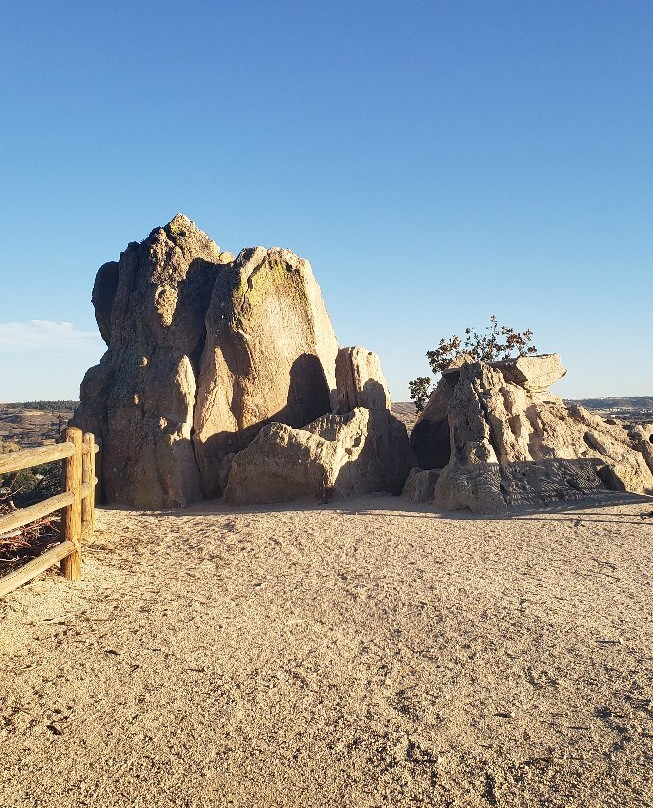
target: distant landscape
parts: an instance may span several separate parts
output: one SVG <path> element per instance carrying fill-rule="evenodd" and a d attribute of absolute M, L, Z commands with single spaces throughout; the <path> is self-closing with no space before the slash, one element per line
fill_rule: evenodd
<path fill-rule="evenodd" d="M 0 403 L 0 452 L 12 451 L 56 442 L 62 430 L 72 416 L 78 402 L 73 400 L 39 401 Z"/>
<path fill-rule="evenodd" d="M 11 451 L 55 442 L 71 417 L 79 402 L 74 400 L 39 400 L 35 401 L 0 403 L 0 452 Z M 576 399 L 565 400 L 569 404 L 579 404 L 605 418 L 615 418 L 631 423 L 640 423 L 653 421 L 653 396 L 641 397 L 615 397 Z M 412 401 L 392 403 L 393 413 L 404 422 L 410 433 L 418 416 Z"/>
<path fill-rule="evenodd" d="M 574 399 L 565 399 L 566 404 L 578 404 L 596 413 L 604 418 L 615 418 L 631 424 L 648 422 L 653 421 L 653 396 L 645 396 L 643 397 L 617 397 Z M 392 411 L 403 421 L 410 433 L 418 417 L 413 401 L 397 402 L 392 404 Z"/>

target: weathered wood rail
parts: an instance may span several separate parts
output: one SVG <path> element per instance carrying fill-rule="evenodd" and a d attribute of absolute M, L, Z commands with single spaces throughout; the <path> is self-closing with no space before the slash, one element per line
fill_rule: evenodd
<path fill-rule="evenodd" d="M 0 598 L 59 562 L 64 576 L 69 580 L 78 582 L 81 578 L 81 551 L 82 539 L 88 540 L 92 535 L 94 527 L 96 478 L 95 473 L 95 456 L 99 448 L 92 433 L 83 433 L 79 428 L 69 427 L 65 433 L 65 441 L 57 444 L 18 451 L 0 456 L 0 475 L 18 471 L 47 463 L 63 460 L 63 492 L 34 505 L 17 510 L 0 518 L 0 536 L 57 511 L 61 511 L 60 542 L 36 558 L 14 571 L 0 578 Z"/>

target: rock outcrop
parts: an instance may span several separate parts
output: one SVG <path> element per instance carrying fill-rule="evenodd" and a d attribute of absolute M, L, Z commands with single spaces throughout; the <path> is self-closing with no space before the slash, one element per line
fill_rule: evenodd
<path fill-rule="evenodd" d="M 339 349 L 335 366 L 338 413 L 345 414 L 358 407 L 364 407 L 374 412 L 389 411 L 391 404 L 386 380 L 382 372 L 378 355 L 358 346 Z"/>
<path fill-rule="evenodd" d="M 96 433 L 102 444 L 102 487 L 105 500 L 150 508 L 183 506 L 202 497 L 202 486 L 192 443 L 192 425 L 197 383 L 197 368 L 205 337 L 204 316 L 215 280 L 222 269 L 219 246 L 181 214 L 164 227 L 155 229 L 142 243 L 131 243 L 118 260 L 100 267 L 92 295 L 100 331 L 109 348 L 98 365 L 88 371 L 80 388 L 80 405 L 71 423 Z"/>
<path fill-rule="evenodd" d="M 247 447 L 264 424 L 275 421 L 297 428 L 331 411 L 335 402 L 335 364 L 338 345 L 318 286 L 309 263 L 288 250 L 257 248 L 243 250 L 217 277 L 206 316 L 206 340 L 200 364 L 200 378 L 195 416 L 195 449 L 207 496 L 220 494 L 219 470 L 223 457 Z"/>
<path fill-rule="evenodd" d="M 565 372 L 556 355 L 492 364 L 468 362 L 443 377 L 413 431 L 411 442 L 422 467 L 442 469 L 434 490 L 434 503 L 445 509 L 467 508 L 481 512 L 499 511 L 509 506 L 578 499 L 605 489 L 639 492 L 653 492 L 653 476 L 641 449 L 641 439 L 634 440 L 619 426 L 611 425 L 579 406 L 567 406 L 546 391 L 546 380 L 561 377 Z M 415 498 L 410 487 L 405 493 Z"/>
<path fill-rule="evenodd" d="M 326 415 L 302 429 L 294 429 L 284 424 L 273 423 L 263 428 L 249 446 L 233 457 L 224 498 L 235 504 L 271 503 L 310 498 L 345 497 L 371 490 L 379 490 L 382 484 L 382 468 L 376 464 L 371 445 L 373 441 L 370 429 L 370 411 L 364 408 L 358 408 L 347 415 Z"/>
<path fill-rule="evenodd" d="M 184 216 L 178 215 L 167 226 L 155 229 L 142 243 L 131 243 L 117 262 L 106 263 L 98 271 L 92 297 L 100 333 L 109 347 L 99 363 L 85 374 L 73 423 L 96 434 L 102 445 L 101 494 L 106 501 L 151 508 L 176 507 L 235 488 L 232 474 L 243 475 L 247 459 L 254 456 L 259 445 L 270 458 L 281 444 L 289 448 L 278 463 L 287 466 L 294 451 L 304 461 L 305 481 L 286 472 L 286 490 L 265 477 L 264 469 L 275 470 L 258 457 L 247 473 L 281 501 L 315 489 L 315 474 L 333 495 L 384 489 L 398 493 L 414 460 L 403 425 L 390 414 L 387 388 L 377 356 L 359 348 L 339 350 L 317 282 L 307 261 L 284 249 L 244 249 L 235 260 Z M 273 422 L 249 453 L 242 454 L 264 427 Z"/>
<path fill-rule="evenodd" d="M 417 467 L 413 467 L 410 471 L 403 488 L 402 495 L 413 503 L 420 504 L 433 502 L 435 495 L 435 489 L 440 473 L 438 470 L 427 470 Z"/>
<path fill-rule="evenodd" d="M 231 464 L 225 498 L 236 504 L 262 503 L 300 499 L 308 497 L 337 498 L 379 491 L 386 491 L 398 494 L 414 461 L 405 427 L 389 410 L 390 399 L 377 355 L 360 348 L 340 348 L 336 363 L 336 372 L 339 413 L 325 415 L 299 430 L 275 423 L 263 428 L 247 448 L 235 455 Z"/>
<path fill-rule="evenodd" d="M 641 452 L 649 469 L 653 472 L 653 423 L 643 423 L 632 426 L 628 432 L 628 438 L 632 441 L 634 446 Z"/>
<path fill-rule="evenodd" d="M 560 355 L 555 353 L 533 356 L 524 356 L 511 360 L 493 363 L 494 367 L 500 370 L 505 380 L 521 387 L 530 393 L 539 394 L 547 392 L 551 385 L 566 375 L 566 370 L 562 364 Z"/>

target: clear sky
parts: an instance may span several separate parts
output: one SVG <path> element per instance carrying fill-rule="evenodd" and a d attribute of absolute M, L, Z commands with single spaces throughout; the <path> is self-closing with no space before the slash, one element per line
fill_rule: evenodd
<path fill-rule="evenodd" d="M 183 211 L 224 248 L 236 252 L 247 245 L 286 246 L 311 260 L 341 345 L 360 344 L 379 353 L 394 399 L 407 399 L 407 380 L 426 372 L 425 350 L 468 325 L 482 326 L 492 312 L 515 328 L 532 328 L 540 351 L 560 351 L 569 374 L 553 390 L 568 397 L 653 394 L 652 330 L 653 292 L 653 3 L 649 0 L 462 0 L 223 2 L 1 0 L 0 112 L 0 400 L 76 397 L 83 372 L 102 355 L 89 296 L 98 266 Z"/>

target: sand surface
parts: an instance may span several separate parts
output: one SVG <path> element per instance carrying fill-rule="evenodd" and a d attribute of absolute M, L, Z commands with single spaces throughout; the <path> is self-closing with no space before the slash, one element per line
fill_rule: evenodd
<path fill-rule="evenodd" d="M 13 593 L 1 604 L 0 805 L 4 807 L 199 808 L 206 806 L 565 806 L 653 806 L 653 524 L 651 500 L 637 499 L 486 519 L 409 510 L 399 498 L 372 498 L 350 502 L 251 511 L 209 502 L 174 514 L 101 509 L 95 542 L 85 553 L 85 582 L 70 585 L 52 573 Z"/>

